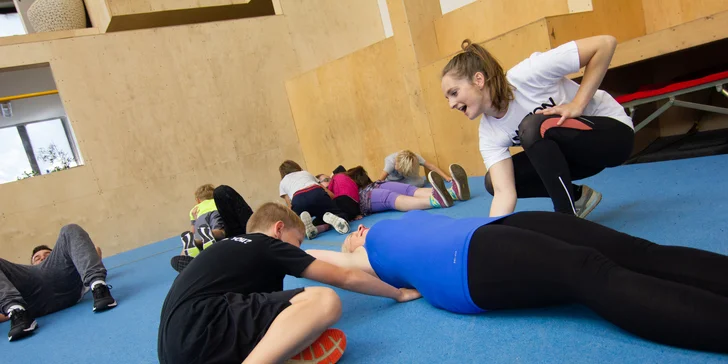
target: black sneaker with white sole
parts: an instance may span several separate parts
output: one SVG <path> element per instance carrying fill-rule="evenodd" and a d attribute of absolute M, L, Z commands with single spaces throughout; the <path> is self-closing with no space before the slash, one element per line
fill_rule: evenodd
<path fill-rule="evenodd" d="M 110 291 L 112 287 L 105 284 L 98 284 L 92 289 L 93 299 L 94 297 L 93 310 L 95 312 L 99 312 L 107 310 L 116 307 L 117 303 L 115 299 L 111 296 Z"/>
<path fill-rule="evenodd" d="M 8 336 L 8 340 L 11 341 L 17 340 L 27 336 L 31 335 L 38 326 L 36 320 L 29 315 L 24 309 L 17 308 L 11 311 L 10 311 L 8 315 L 11 321 L 11 327 Z"/>

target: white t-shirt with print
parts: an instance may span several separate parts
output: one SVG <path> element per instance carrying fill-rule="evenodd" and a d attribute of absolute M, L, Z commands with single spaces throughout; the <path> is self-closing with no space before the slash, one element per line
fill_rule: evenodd
<path fill-rule="evenodd" d="M 280 193 L 279 195 L 282 196 L 287 195 L 291 199 L 293 199 L 293 195 L 298 191 L 304 189 L 313 185 L 318 184 L 317 178 L 310 173 L 306 171 L 297 171 L 299 172 L 294 172 L 287 175 L 281 180 L 279 187 Z"/>
<path fill-rule="evenodd" d="M 479 147 L 487 169 L 498 162 L 510 158 L 509 147 L 521 145 L 517 132 L 521 121 L 528 115 L 538 110 L 568 103 L 573 100 L 580 85 L 564 76 L 580 71 L 580 63 L 577 45 L 573 41 L 543 53 L 537 52 L 532 55 L 509 70 L 506 75 L 510 84 L 514 86 L 514 100 L 510 102 L 506 115 L 500 119 L 484 115 L 481 118 L 479 129 Z M 633 129 L 633 123 L 620 104 L 610 95 L 602 90 L 597 90 L 594 96 L 583 111 L 583 115 L 610 117 L 619 121 Z"/>

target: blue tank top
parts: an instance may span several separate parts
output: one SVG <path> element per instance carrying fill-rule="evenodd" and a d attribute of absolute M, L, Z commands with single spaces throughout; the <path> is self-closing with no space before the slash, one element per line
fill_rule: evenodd
<path fill-rule="evenodd" d="M 404 214 L 401 219 L 379 221 L 368 232 L 365 245 L 372 268 L 382 280 L 397 288 L 416 288 L 427 301 L 435 307 L 458 313 L 471 314 L 485 311 L 474 304 L 469 292 L 467 272 L 468 249 L 473 232 L 480 227 L 498 220 L 503 217 L 490 218 L 483 217 L 456 219 L 441 215 L 432 214 L 422 211 L 412 211 Z"/>

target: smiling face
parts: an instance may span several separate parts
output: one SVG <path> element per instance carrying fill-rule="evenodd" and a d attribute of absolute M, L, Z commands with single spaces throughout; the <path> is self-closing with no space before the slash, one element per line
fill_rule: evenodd
<path fill-rule="evenodd" d="M 487 87 L 485 87 L 485 80 L 482 72 L 478 72 L 472 77 L 472 81 L 467 78 L 458 78 L 452 73 L 448 73 L 442 78 L 441 85 L 443 93 L 449 104 L 450 108 L 463 112 L 468 119 L 473 120 L 483 114 L 490 116 L 501 117 L 503 113 L 499 112 L 493 105 L 490 93 Z"/>

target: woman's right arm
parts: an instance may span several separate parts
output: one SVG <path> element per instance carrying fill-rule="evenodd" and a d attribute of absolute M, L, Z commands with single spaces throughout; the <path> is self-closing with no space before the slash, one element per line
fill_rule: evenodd
<path fill-rule="evenodd" d="M 490 217 L 494 217 L 506 215 L 514 212 L 517 199 L 515 184 L 514 170 L 513 163 L 510 157 L 492 165 L 488 171 L 489 172 L 494 191 L 494 195 L 490 211 Z"/>

